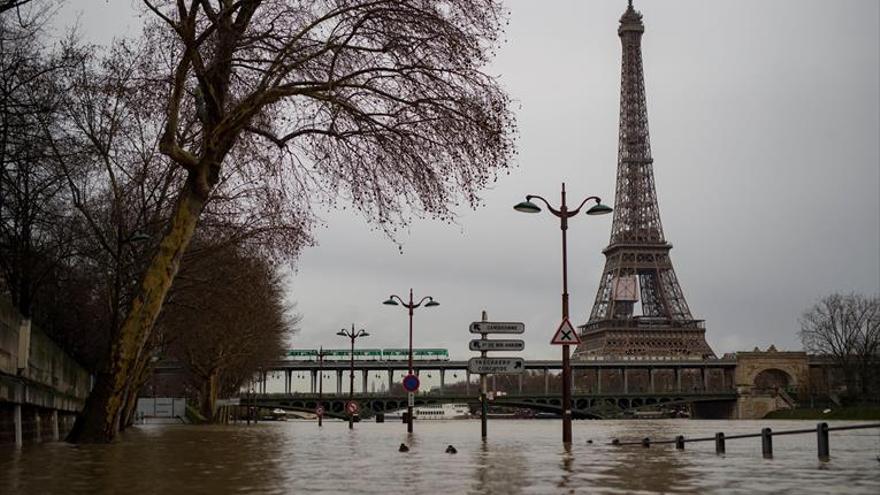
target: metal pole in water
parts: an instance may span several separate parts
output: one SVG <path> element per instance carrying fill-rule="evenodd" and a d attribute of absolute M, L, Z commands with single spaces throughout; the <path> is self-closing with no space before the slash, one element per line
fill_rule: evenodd
<path fill-rule="evenodd" d="M 830 458 L 829 431 L 827 422 L 817 423 L 817 434 L 818 454 L 818 458 L 822 461 L 828 461 Z"/>
<path fill-rule="evenodd" d="M 725 434 L 722 432 L 718 432 L 715 436 L 716 454 L 721 455 L 726 453 L 725 438 Z"/>
<path fill-rule="evenodd" d="M 485 374 L 480 374 L 480 392 L 481 414 L 481 437 L 484 442 L 487 438 L 487 419 L 488 414 L 487 391 L 487 379 Z M 485 310 L 482 313 L 482 321 L 488 321 L 488 316 Z M 487 353 L 484 349 L 480 353 L 481 358 L 486 358 Z M 485 341 L 487 334 L 483 333 L 480 338 Z"/>
<path fill-rule="evenodd" d="M 684 450 L 685 446 L 684 437 L 685 436 L 679 435 L 675 437 L 675 448 L 678 450 Z"/>
<path fill-rule="evenodd" d="M 772 446 L 772 432 L 771 428 L 763 428 L 761 433 L 762 449 L 762 453 L 764 458 L 768 459 L 773 457 Z"/>

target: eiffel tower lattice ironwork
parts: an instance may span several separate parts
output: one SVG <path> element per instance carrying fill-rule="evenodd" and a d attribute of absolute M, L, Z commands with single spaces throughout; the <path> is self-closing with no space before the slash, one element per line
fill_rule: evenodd
<path fill-rule="evenodd" d="M 573 358 L 624 356 L 711 358 L 716 356 L 705 340 L 704 322 L 693 318 L 674 271 L 669 255 L 672 246 L 665 239 L 660 218 L 655 187 L 649 135 L 641 49 L 641 40 L 644 29 L 641 14 L 634 9 L 631 2 L 621 18 L 618 33 L 622 43 L 621 93 L 618 166 L 613 220 L 609 246 L 604 251 L 606 262 L 593 308 L 588 322 L 580 327 L 582 343 L 575 351 Z"/>

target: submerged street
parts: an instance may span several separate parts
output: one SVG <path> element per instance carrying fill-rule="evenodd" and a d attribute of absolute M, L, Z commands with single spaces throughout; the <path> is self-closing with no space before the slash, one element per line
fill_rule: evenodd
<path fill-rule="evenodd" d="M 877 430 L 832 432 L 830 462 L 820 464 L 815 455 L 815 435 L 782 436 L 774 440 L 774 459 L 762 459 L 759 439 L 728 440 L 726 457 L 715 456 L 712 443 L 690 444 L 681 452 L 671 446 L 617 447 L 609 445 L 611 439 L 634 440 L 647 436 L 660 440 L 682 434 L 688 437 L 756 432 L 765 426 L 778 430 L 815 427 L 812 421 L 706 421 L 690 420 L 634 421 L 574 421 L 574 446 L 569 454 L 558 444 L 558 420 L 490 420 L 488 443 L 480 442 L 479 421 L 418 421 L 416 433 L 409 438 L 402 423 L 361 423 L 351 431 L 343 421 L 326 421 L 321 429 L 312 421 L 267 422 L 249 426 L 222 426 L 148 425 L 135 427 L 114 444 L 74 446 L 64 443 L 33 445 L 0 453 L 0 493 L 278 493 L 430 493 L 441 494 L 476 493 L 496 494 L 539 493 L 729 493 L 874 494 L 880 492 L 880 435 Z M 398 453 L 400 442 L 410 446 L 410 452 Z M 454 445 L 458 454 L 444 453 L 448 445 Z M 832 422 L 831 427 L 849 423 Z"/>

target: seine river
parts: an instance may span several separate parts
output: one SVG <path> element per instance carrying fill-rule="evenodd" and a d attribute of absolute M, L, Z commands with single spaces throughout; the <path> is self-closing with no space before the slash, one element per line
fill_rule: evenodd
<path fill-rule="evenodd" d="M 640 493 L 802 493 L 880 494 L 880 430 L 857 430 L 831 433 L 831 462 L 821 463 L 816 459 L 815 434 L 774 437 L 774 459 L 766 460 L 761 457 L 760 439 L 728 440 L 726 457 L 715 456 L 713 443 L 688 444 L 685 451 L 676 451 L 672 446 L 624 447 L 607 445 L 611 439 L 671 438 L 676 435 L 709 436 L 721 430 L 728 434 L 757 432 L 766 425 L 776 430 L 812 427 L 816 422 L 788 421 L 574 421 L 575 441 L 569 453 L 561 448 L 559 420 L 490 420 L 489 440 L 484 446 L 479 437 L 479 421 L 416 422 L 414 436 L 408 438 L 403 423 L 360 423 L 350 432 L 344 422 L 328 421 L 319 429 L 314 421 L 265 422 L 255 426 L 217 426 L 151 425 L 135 427 L 114 445 L 77 447 L 59 443 L 26 446 L 20 453 L 8 447 L 0 451 L 0 493 L 56 494 L 97 493 L 107 494 L 244 493 L 300 494 L 411 493 L 425 494 Z M 402 441 L 411 447 L 408 453 L 397 452 Z M 444 453 L 449 444 L 456 446 L 457 454 Z"/>

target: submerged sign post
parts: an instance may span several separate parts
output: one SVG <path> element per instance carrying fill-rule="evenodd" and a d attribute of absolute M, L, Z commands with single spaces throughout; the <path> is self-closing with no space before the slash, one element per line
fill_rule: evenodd
<path fill-rule="evenodd" d="M 519 374 L 525 371 L 525 363 L 522 358 L 514 357 L 487 357 L 487 352 L 502 351 L 523 351 L 525 341 L 517 339 L 499 339 L 491 340 L 487 338 L 488 334 L 521 334 L 525 332 L 524 322 L 490 322 L 485 311 L 483 311 L 482 321 L 472 322 L 469 328 L 471 334 L 480 334 L 481 338 L 470 340 L 469 345 L 469 350 L 480 352 L 480 357 L 471 358 L 468 362 L 468 373 L 480 374 L 481 426 L 482 437 L 485 441 L 487 434 L 487 421 L 488 411 L 486 374 Z"/>

